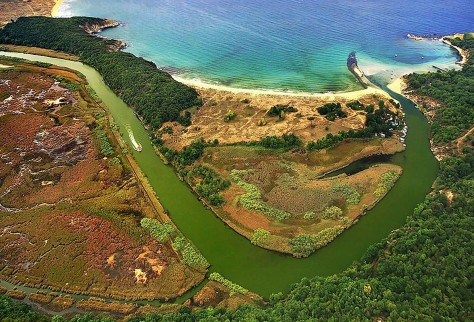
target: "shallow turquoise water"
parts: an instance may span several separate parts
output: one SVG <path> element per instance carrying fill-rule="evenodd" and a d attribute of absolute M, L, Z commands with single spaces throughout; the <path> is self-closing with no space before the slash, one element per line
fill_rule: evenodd
<path fill-rule="evenodd" d="M 455 67 L 456 51 L 438 41 L 417 41 L 406 39 L 406 33 L 426 34 L 431 33 L 447 34 L 474 30 L 474 7 L 471 0 L 437 1 L 379 0 L 361 1 L 339 0 L 275 0 L 271 1 L 239 0 L 145 0 L 141 1 L 117 0 L 112 2 L 105 0 L 66 0 L 58 13 L 63 16 L 84 15 L 105 17 L 122 21 L 124 26 L 106 31 L 105 36 L 121 39 L 129 44 L 128 51 L 152 60 L 159 65 L 185 77 L 205 80 L 235 87 L 277 89 L 316 92 L 339 91 L 360 88 L 355 79 L 346 69 L 346 59 L 350 51 L 356 50 L 360 64 L 367 74 L 379 76 L 386 80 L 414 70 L 428 70 L 434 65 L 444 67 Z"/>

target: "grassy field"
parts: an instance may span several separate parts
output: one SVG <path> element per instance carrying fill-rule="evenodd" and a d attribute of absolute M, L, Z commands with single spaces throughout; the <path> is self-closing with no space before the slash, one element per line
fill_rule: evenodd
<path fill-rule="evenodd" d="M 134 174 L 125 154 L 126 150 L 119 146 L 105 111 L 92 99 L 82 79 L 72 72 L 51 66 L 36 66 L 18 62 L 0 61 L 5 65 L 16 65 L 14 69 L 0 69 L 0 159 L 0 268 L 0 278 L 15 283 L 21 283 L 32 287 L 122 299 L 170 299 L 181 295 L 204 278 L 205 266 L 197 267 L 184 262 L 191 251 L 188 246 L 181 250 L 173 248 L 170 237 L 158 242 L 139 222 L 144 218 L 160 220 L 160 213 L 149 200 L 141 183 Z M 83 307 L 97 307 L 97 302 L 83 303 Z M 170 236 L 180 236 L 176 230 Z M 60 97 L 64 102 L 57 104 Z"/>
<path fill-rule="evenodd" d="M 209 89 L 200 89 L 199 93 L 203 101 L 203 106 L 190 111 L 192 115 L 192 125 L 186 128 L 174 122 L 165 123 L 161 129 L 167 129 L 162 136 L 167 147 L 178 150 L 188 145 L 196 139 L 203 138 L 207 141 L 217 140 L 222 144 L 256 141 L 268 136 L 279 136 L 283 134 L 294 133 L 305 143 L 323 138 L 329 133 L 336 134 L 340 131 L 357 130 L 363 128 L 366 118 L 366 110 L 354 110 L 346 105 L 353 100 L 343 99 L 304 97 L 289 97 L 273 95 L 256 95 L 241 93 L 234 93 Z M 341 103 L 342 110 L 347 116 L 330 121 L 318 112 L 318 108 L 325 104 L 334 102 Z M 386 97 L 378 95 L 366 95 L 357 101 L 367 106 L 372 104 L 376 110 L 381 99 L 393 112 L 398 112 L 396 108 Z M 274 106 L 285 106 L 295 108 L 285 113 L 276 115 L 268 112 Z"/>

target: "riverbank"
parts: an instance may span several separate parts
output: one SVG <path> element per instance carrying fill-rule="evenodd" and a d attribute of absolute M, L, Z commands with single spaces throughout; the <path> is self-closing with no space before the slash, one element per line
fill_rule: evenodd
<path fill-rule="evenodd" d="M 17 45 L 3 44 L 0 43 L 0 49 L 11 52 L 16 52 L 30 54 L 46 56 L 56 58 L 64 59 L 74 61 L 78 61 L 79 57 L 74 55 L 68 54 L 64 52 L 47 49 L 36 47 L 21 46 Z"/>

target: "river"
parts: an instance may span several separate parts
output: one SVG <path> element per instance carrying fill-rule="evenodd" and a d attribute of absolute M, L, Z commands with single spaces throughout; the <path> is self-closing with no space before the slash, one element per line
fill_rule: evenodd
<path fill-rule="evenodd" d="M 356 224 L 342 234 L 334 241 L 308 258 L 300 259 L 270 251 L 252 245 L 250 241 L 236 233 L 201 204 L 185 183 L 179 180 L 172 167 L 166 165 L 155 153 L 147 133 L 131 109 L 107 87 L 99 73 L 90 67 L 78 62 L 42 56 L 7 52 L 0 52 L 1 55 L 48 63 L 78 71 L 84 75 L 91 86 L 109 110 L 125 140 L 129 141 L 127 126 L 131 128 L 137 141 L 144 147 L 142 152 L 132 151 L 134 157 L 143 172 L 147 177 L 165 209 L 169 212 L 170 217 L 184 235 L 194 243 L 211 264 L 210 270 L 218 272 L 227 278 L 265 297 L 273 293 L 289 291 L 291 284 L 299 281 L 304 277 L 327 276 L 342 272 L 354 262 L 360 259 L 369 246 L 388 236 L 391 231 L 400 227 L 405 223 L 407 217 L 429 192 L 438 172 L 438 164 L 430 150 L 429 139 L 429 126 L 425 118 L 411 101 L 386 89 L 392 97 L 400 102 L 405 113 L 408 132 L 406 139 L 407 148 L 405 152 L 396 156 L 392 161 L 403 167 L 404 172 L 392 190 Z"/>

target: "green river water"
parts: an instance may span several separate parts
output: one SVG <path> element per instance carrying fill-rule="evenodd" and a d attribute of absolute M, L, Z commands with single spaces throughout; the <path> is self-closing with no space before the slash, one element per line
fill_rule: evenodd
<path fill-rule="evenodd" d="M 273 293 L 289 291 L 291 284 L 300 281 L 302 277 L 327 276 L 341 272 L 362 256 L 370 245 L 383 239 L 393 230 L 403 225 L 407 217 L 419 203 L 423 201 L 437 175 L 438 164 L 429 148 L 429 125 L 420 111 L 416 109 L 413 103 L 400 95 L 389 92 L 391 96 L 401 103 L 405 113 L 408 130 L 406 140 L 407 148 L 405 152 L 396 156 L 393 162 L 403 166 L 404 173 L 386 197 L 353 226 L 342 234 L 334 241 L 308 258 L 300 259 L 259 248 L 227 226 L 210 211 L 201 204 L 185 183 L 179 180 L 172 167 L 165 165 L 155 153 L 145 129 L 129 107 L 107 87 L 99 73 L 90 67 L 78 62 L 21 53 L 0 52 L 1 55 L 54 64 L 81 72 L 109 110 L 125 139 L 130 144 L 126 127 L 131 126 L 136 140 L 143 145 L 143 152 L 133 152 L 134 157 L 154 189 L 162 204 L 182 233 L 194 243 L 211 264 L 210 271 L 216 271 L 236 283 L 265 297 Z"/>

